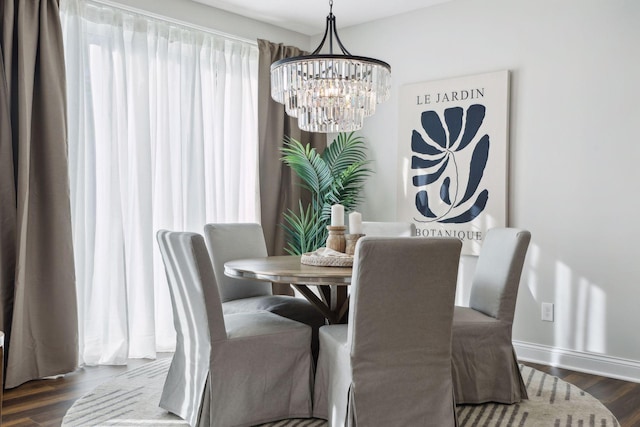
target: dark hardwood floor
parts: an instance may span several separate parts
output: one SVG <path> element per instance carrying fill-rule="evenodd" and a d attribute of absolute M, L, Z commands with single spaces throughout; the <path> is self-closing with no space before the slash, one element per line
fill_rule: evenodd
<path fill-rule="evenodd" d="M 5 390 L 2 401 L 2 427 L 17 426 L 60 426 L 66 412 L 78 398 L 89 392 L 102 383 L 117 375 L 140 366 L 151 361 L 144 359 L 132 359 L 127 366 L 106 366 L 84 367 L 62 378 L 31 381 L 16 388 Z"/>
<path fill-rule="evenodd" d="M 130 360 L 129 366 L 114 366 L 84 367 L 62 378 L 32 381 L 14 389 L 5 390 L 2 401 L 2 426 L 60 426 L 63 416 L 74 401 L 98 385 L 119 374 L 149 362 L 149 360 Z M 525 363 L 535 368 L 554 375 L 586 391 L 598 399 L 617 417 L 622 427 L 640 427 L 640 384 L 629 382 L 531 363 Z"/>

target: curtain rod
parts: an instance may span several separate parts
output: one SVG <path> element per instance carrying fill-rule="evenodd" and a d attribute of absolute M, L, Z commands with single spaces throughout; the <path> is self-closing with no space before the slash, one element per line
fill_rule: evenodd
<path fill-rule="evenodd" d="M 244 38 L 209 28 L 173 18 L 155 13 L 149 11 L 126 5 L 109 0 L 85 0 L 89 3 L 94 3 L 111 7 L 143 16 L 152 18 L 188 28 L 200 31 L 214 35 L 257 46 L 257 41 Z"/>

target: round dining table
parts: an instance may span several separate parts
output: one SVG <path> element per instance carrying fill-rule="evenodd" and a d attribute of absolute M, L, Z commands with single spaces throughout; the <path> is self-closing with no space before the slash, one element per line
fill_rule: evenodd
<path fill-rule="evenodd" d="M 324 266 L 301 264 L 301 256 L 268 256 L 270 257 L 242 259 L 225 262 L 225 275 L 232 277 L 246 278 L 291 285 L 297 290 L 325 316 L 330 324 L 346 323 L 349 303 L 348 286 L 351 282 L 352 267 L 344 267 Z M 312 290 L 310 286 L 316 287 L 317 293 Z"/>

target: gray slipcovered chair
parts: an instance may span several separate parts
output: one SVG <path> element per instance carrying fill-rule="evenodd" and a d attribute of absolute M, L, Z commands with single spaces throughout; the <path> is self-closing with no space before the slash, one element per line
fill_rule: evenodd
<path fill-rule="evenodd" d="M 357 242 L 352 276 L 349 321 L 347 325 L 328 325 L 320 328 L 320 348 L 314 393 L 314 416 L 329 420 L 329 426 L 423 426 L 430 425 L 442 427 L 457 425 L 451 373 L 451 328 L 461 243 L 458 239 L 446 238 L 419 239 L 408 237 L 383 237 L 365 236 Z"/>
<path fill-rule="evenodd" d="M 453 323 L 452 360 L 455 395 L 457 404 L 478 404 L 488 402 L 510 404 L 529 398 L 521 375 L 512 342 L 512 327 L 520 278 L 531 235 L 528 231 L 511 228 L 494 228 L 486 232 L 472 281 L 469 307 L 455 306 Z"/>
<path fill-rule="evenodd" d="M 271 284 L 263 281 L 241 278 L 228 277 L 224 273 L 224 263 L 232 260 L 246 258 L 259 258 L 268 256 L 263 231 L 261 225 L 254 223 L 227 223 L 223 224 L 206 224 L 204 228 L 205 239 L 209 250 L 222 301 L 223 310 L 224 314 L 265 310 L 303 323 L 312 327 L 312 334 L 311 347 L 315 360 L 318 350 L 318 329 L 325 324 L 325 316 L 306 299 L 285 295 L 273 295 Z"/>
<path fill-rule="evenodd" d="M 159 406 L 181 417 L 192 426 L 248 426 L 288 418 L 309 417 L 311 413 L 312 365 L 309 343 L 312 331 L 308 326 L 268 312 L 239 313 L 223 315 L 220 297 L 208 252 L 203 237 L 195 233 L 162 231 L 156 233 L 169 284 L 177 339 L 176 348 L 163 389 Z"/>
<path fill-rule="evenodd" d="M 364 221 L 362 223 L 362 230 L 364 235 L 371 236 L 386 236 L 391 237 L 414 236 L 416 235 L 416 229 L 415 224 L 408 222 L 386 222 Z"/>

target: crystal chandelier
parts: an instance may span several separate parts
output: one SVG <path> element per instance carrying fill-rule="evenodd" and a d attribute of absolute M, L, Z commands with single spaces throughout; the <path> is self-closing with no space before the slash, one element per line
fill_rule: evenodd
<path fill-rule="evenodd" d="M 330 12 L 326 19 L 326 29 L 320 45 L 309 55 L 287 58 L 274 62 L 271 66 L 271 95 L 274 100 L 285 105 L 286 113 L 292 117 L 297 117 L 300 129 L 311 132 L 347 132 L 362 129 L 363 119 L 375 113 L 376 104 L 386 101 L 390 95 L 390 65 L 383 61 L 371 58 L 351 55 L 344 47 L 338 36 L 335 21 L 335 17 L 332 13 L 333 0 L 330 0 Z M 329 39 L 329 54 L 320 54 L 328 35 Z M 343 54 L 333 54 L 333 41 L 334 37 Z"/>

